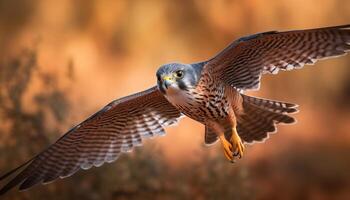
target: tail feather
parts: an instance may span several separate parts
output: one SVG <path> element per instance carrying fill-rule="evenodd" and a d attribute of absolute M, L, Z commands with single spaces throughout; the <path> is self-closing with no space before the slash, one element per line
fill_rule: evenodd
<path fill-rule="evenodd" d="M 273 100 L 266 99 L 253 97 L 245 95 L 242 94 L 243 100 L 243 102 L 250 103 L 248 104 L 254 105 L 260 108 L 274 112 L 281 113 L 294 113 L 298 111 L 297 109 L 298 105 L 286 102 L 277 101 Z"/>
<path fill-rule="evenodd" d="M 288 114 L 297 112 L 298 105 L 290 103 L 272 100 L 258 98 L 245 95 L 242 94 L 243 100 L 243 114 L 237 116 L 237 131 L 240 136 L 244 142 L 249 143 L 263 141 L 268 137 L 269 133 L 272 133 L 276 131 L 276 124 L 282 123 L 286 124 L 290 124 L 295 122 L 294 118 L 288 115 Z M 206 127 L 205 132 L 205 144 L 209 145 L 215 143 L 218 139 L 217 135 L 213 132 L 210 128 Z M 231 135 L 231 124 L 223 124 L 224 126 L 226 139 L 230 139 Z"/>
<path fill-rule="evenodd" d="M 205 144 L 207 145 L 211 145 L 215 143 L 218 139 L 217 134 L 212 130 L 208 127 L 206 125 L 205 130 Z"/>
<path fill-rule="evenodd" d="M 276 124 L 281 123 L 289 124 L 295 122 L 295 119 L 286 114 L 297 112 L 297 105 L 290 103 L 265 99 L 261 99 L 244 95 L 243 95 L 243 106 L 244 114 L 238 116 L 237 131 L 240 136 L 245 142 L 250 143 L 256 141 L 262 141 L 268 137 L 268 133 L 275 132 L 276 130 Z"/>

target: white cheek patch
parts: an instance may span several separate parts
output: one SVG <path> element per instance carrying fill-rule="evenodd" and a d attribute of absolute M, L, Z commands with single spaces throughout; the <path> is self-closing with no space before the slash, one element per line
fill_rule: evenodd
<path fill-rule="evenodd" d="M 178 95 L 181 91 L 177 84 L 173 84 L 169 86 L 166 90 L 166 95 L 169 96 L 174 96 Z"/>
<path fill-rule="evenodd" d="M 192 84 L 191 79 L 188 75 L 186 78 L 186 76 L 181 80 L 176 81 L 178 82 L 174 82 L 166 89 L 166 93 L 165 96 L 168 100 L 170 102 L 174 105 L 182 105 L 186 104 L 191 101 L 192 101 L 192 97 L 189 94 L 188 90 L 191 88 L 192 88 L 193 83 Z M 179 85 L 179 84 L 184 85 L 186 88 L 186 90 L 180 88 Z"/>
<path fill-rule="evenodd" d="M 166 96 L 165 96 L 170 103 L 176 106 L 177 105 L 187 105 L 187 103 L 191 101 L 191 96 L 187 95 L 189 94 L 179 89 L 175 90 L 175 89 L 172 90 L 168 90 Z"/>

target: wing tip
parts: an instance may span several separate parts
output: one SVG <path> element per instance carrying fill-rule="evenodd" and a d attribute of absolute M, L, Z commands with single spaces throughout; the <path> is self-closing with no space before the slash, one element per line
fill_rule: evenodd
<path fill-rule="evenodd" d="M 350 30 L 350 24 L 344 24 L 346 25 L 341 25 L 333 27 L 341 30 Z"/>
<path fill-rule="evenodd" d="M 13 188 L 20 184 L 24 181 L 25 177 L 21 176 L 23 175 L 23 170 L 17 174 L 12 180 L 4 185 L 0 190 L 0 196 L 4 195 L 6 193 Z M 25 166 L 29 164 L 33 161 L 35 157 L 32 158 L 19 166 L 11 170 L 0 177 L 0 181 L 2 181 L 4 180 L 15 173 L 16 172 Z"/>

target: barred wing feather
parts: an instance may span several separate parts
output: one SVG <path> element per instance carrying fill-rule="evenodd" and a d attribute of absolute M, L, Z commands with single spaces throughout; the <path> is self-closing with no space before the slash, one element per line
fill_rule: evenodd
<path fill-rule="evenodd" d="M 283 32 L 272 31 L 253 35 L 236 40 L 215 57 L 206 62 L 204 69 L 209 71 L 214 75 L 223 80 L 228 84 L 236 88 L 241 90 L 258 89 L 260 84 L 260 79 L 262 74 L 269 73 L 276 74 L 280 70 L 289 70 L 301 68 L 307 64 L 313 64 L 318 60 L 346 54 L 350 49 L 350 25 L 331 27 L 305 30 L 299 30 Z"/>
<path fill-rule="evenodd" d="M 93 166 L 100 167 L 103 163 L 115 161 L 122 152 L 128 152 L 135 146 L 141 145 L 143 138 L 166 134 L 163 127 L 175 124 L 182 115 L 179 111 L 168 102 L 158 90 L 156 86 L 147 90 L 112 102 L 96 113 L 69 131 L 64 135 L 55 143 L 26 163 L 4 175 L 0 179 L 2 180 L 14 173 L 24 166 L 27 166 L 20 172 L 8 183 L 0 190 L 0 195 L 19 184 L 21 189 L 27 189 L 38 183 L 47 183 L 59 178 L 63 178 L 71 175 L 80 169 L 88 169 Z"/>

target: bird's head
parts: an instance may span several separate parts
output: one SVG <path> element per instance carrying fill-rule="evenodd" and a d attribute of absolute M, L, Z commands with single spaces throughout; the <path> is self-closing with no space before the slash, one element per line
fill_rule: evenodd
<path fill-rule="evenodd" d="M 169 63 L 171 64 L 166 64 L 160 67 L 157 72 L 157 82 L 159 90 L 164 94 L 168 94 L 170 92 L 177 92 L 195 87 L 199 79 L 200 75 L 200 70 L 195 65 L 175 63 Z"/>

